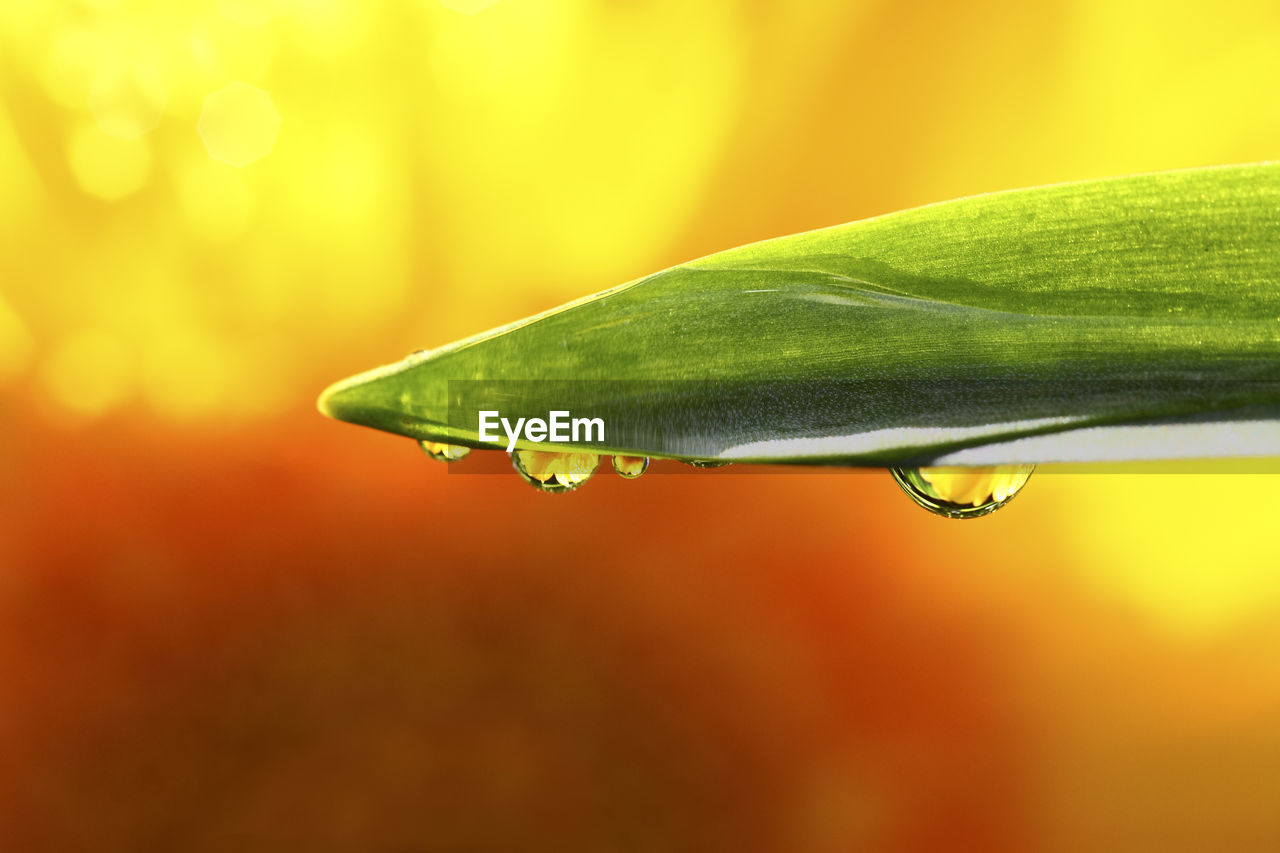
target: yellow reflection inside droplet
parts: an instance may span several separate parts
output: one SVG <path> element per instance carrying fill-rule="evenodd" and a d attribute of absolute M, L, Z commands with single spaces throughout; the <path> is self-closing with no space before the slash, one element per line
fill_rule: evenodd
<path fill-rule="evenodd" d="M 423 451 L 438 461 L 450 462 L 459 460 L 470 454 L 471 448 L 447 443 L 426 441 L 424 440 L 419 443 Z"/>
<path fill-rule="evenodd" d="M 281 122 L 281 118 L 269 93 L 264 90 L 238 82 L 224 87 L 209 95 L 205 100 L 198 124 L 198 131 L 209 153 L 213 158 L 237 167 L 247 166 L 267 156 L 274 147 Z"/>
<path fill-rule="evenodd" d="M 68 158 L 71 169 L 82 189 L 89 194 L 108 200 L 120 199 L 141 189 L 148 180 L 152 161 L 151 150 L 146 138 L 124 139 L 104 133 L 98 127 L 86 126 L 74 133 L 69 144 Z"/>
<path fill-rule="evenodd" d="M 592 453 L 518 450 L 515 454 L 516 467 L 531 481 L 537 484 L 575 488 L 590 478 L 597 468 L 599 461 L 598 455 Z"/>
<path fill-rule="evenodd" d="M 1032 466 L 963 467 L 940 466 L 919 468 L 920 476 L 927 481 L 941 499 L 960 505 L 980 506 L 991 501 L 1001 502 L 1016 493 L 1026 482 L 1032 471 Z"/>
<path fill-rule="evenodd" d="M 614 455 L 611 461 L 616 472 L 625 478 L 632 479 L 639 477 L 646 471 L 649 464 L 649 457 L 639 456 Z"/>
<path fill-rule="evenodd" d="M 118 405 L 125 397 L 132 379 L 132 367 L 130 355 L 119 339 L 101 331 L 89 331 L 65 338 L 55 346 L 45 362 L 42 371 L 44 383 L 52 397 L 68 409 L 81 415 L 99 415 Z"/>

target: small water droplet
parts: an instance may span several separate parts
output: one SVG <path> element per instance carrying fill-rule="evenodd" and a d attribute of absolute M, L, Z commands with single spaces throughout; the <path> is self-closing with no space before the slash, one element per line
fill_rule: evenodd
<path fill-rule="evenodd" d="M 639 477 L 646 471 L 650 461 L 647 456 L 636 456 L 614 455 L 612 459 L 612 464 L 616 473 L 625 478 L 632 479 Z"/>
<path fill-rule="evenodd" d="M 471 448 L 463 446 L 453 445 L 445 443 L 426 441 L 419 441 L 420 448 L 436 461 L 451 462 L 462 459 L 471 452 Z"/>
<path fill-rule="evenodd" d="M 1007 504 L 1023 487 L 1034 469 L 1035 465 L 1010 465 L 991 467 L 949 467 L 891 468 L 890 472 L 900 487 L 920 506 L 938 515 L 951 518 L 972 518 L 986 515 Z"/>
<path fill-rule="evenodd" d="M 592 453 L 566 453 L 543 451 L 519 450 L 512 454 L 513 465 L 522 478 L 541 491 L 555 493 L 573 491 L 592 477 L 599 463 L 599 456 Z"/>
<path fill-rule="evenodd" d="M 729 461 L 710 459 L 703 459 L 701 460 L 685 460 L 687 464 L 693 467 L 707 469 L 726 467 L 731 464 Z"/>

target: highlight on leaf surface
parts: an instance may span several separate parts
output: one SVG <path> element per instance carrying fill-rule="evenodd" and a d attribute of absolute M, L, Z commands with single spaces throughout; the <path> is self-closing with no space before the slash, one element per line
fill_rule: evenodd
<path fill-rule="evenodd" d="M 555 409 L 606 417 L 606 440 L 585 444 L 518 441 L 518 449 L 702 460 L 885 466 L 1033 464 L 1037 462 L 1280 456 L 1280 164 L 1268 163 L 1131 176 L 981 195 L 753 244 L 695 260 L 532 317 L 347 379 L 324 391 L 319 408 L 338 419 L 428 441 L 475 447 L 497 447 L 479 439 L 476 413 L 487 408 L 529 418 Z"/>

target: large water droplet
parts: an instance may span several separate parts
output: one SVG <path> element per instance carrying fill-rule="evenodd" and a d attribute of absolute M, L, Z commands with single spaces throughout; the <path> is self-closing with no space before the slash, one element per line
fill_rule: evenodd
<path fill-rule="evenodd" d="M 614 455 L 612 459 L 612 464 L 616 473 L 625 478 L 632 479 L 639 477 L 646 471 L 650 461 L 647 456 L 636 456 Z"/>
<path fill-rule="evenodd" d="M 565 453 L 542 451 L 519 450 L 512 454 L 513 465 L 522 478 L 541 491 L 556 493 L 572 491 L 592 477 L 599 463 L 599 456 L 592 453 Z"/>
<path fill-rule="evenodd" d="M 890 472 L 900 487 L 920 506 L 938 515 L 953 518 L 972 518 L 986 515 L 1007 504 L 1025 484 L 1034 469 L 1035 465 L 1011 465 L 991 467 L 949 467 L 891 468 Z"/>
<path fill-rule="evenodd" d="M 707 469 L 725 467 L 731 464 L 729 461 L 710 459 L 701 459 L 699 460 L 685 460 L 687 464 L 693 467 Z"/>
<path fill-rule="evenodd" d="M 470 453 L 471 448 L 463 446 L 453 445 L 445 443 L 426 441 L 418 442 L 423 451 L 437 461 L 452 462 L 463 458 Z"/>

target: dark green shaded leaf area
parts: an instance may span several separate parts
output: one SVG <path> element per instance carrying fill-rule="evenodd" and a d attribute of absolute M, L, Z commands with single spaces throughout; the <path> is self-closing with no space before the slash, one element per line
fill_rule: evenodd
<path fill-rule="evenodd" d="M 411 437 L 479 446 L 476 411 L 491 407 L 511 416 L 545 416 L 551 409 L 607 419 L 606 441 L 588 445 L 520 443 L 522 447 L 626 452 L 662 457 L 826 464 L 922 463 L 932 461 L 1041 461 L 1163 457 L 1280 455 L 1280 164 L 1259 164 L 1125 177 L 976 196 L 745 246 L 681 265 L 528 319 L 347 379 L 324 392 L 320 409 L 339 419 Z"/>

